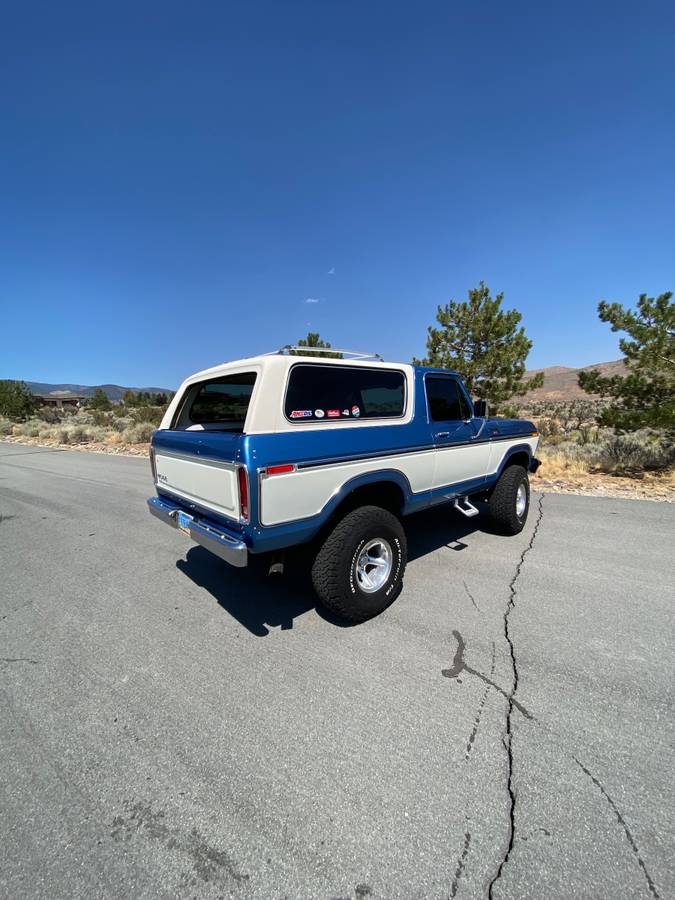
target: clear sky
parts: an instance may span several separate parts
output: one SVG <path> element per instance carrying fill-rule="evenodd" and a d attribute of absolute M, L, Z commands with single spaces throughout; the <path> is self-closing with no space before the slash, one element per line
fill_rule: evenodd
<path fill-rule="evenodd" d="M 600 298 L 632 304 L 639 294 L 675 289 L 675 6 L 672 2 L 491 3 L 262 0 L 256 3 L 32 2 L 5 4 L 0 29 L 0 376 L 45 381 L 175 387 L 185 375 L 221 361 L 273 349 L 314 330 L 337 346 L 378 351 L 392 360 L 423 354 L 426 330 L 439 304 L 461 298 L 481 279 L 521 311 L 534 347 L 528 365 L 582 365 L 619 357 L 617 338 L 595 315 Z"/>

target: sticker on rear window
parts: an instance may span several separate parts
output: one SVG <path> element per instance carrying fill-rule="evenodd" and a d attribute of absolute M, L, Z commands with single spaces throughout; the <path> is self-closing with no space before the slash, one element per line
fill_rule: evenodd
<path fill-rule="evenodd" d="M 352 415 L 355 417 L 359 417 L 360 415 L 360 409 L 359 407 L 355 405 L 356 406 L 352 406 L 351 411 Z"/>
<path fill-rule="evenodd" d="M 314 412 L 315 417 L 320 419 L 324 417 L 325 414 L 323 409 L 316 409 Z"/>
<path fill-rule="evenodd" d="M 307 418 L 312 416 L 312 410 L 293 410 L 290 415 L 290 419 Z"/>
<path fill-rule="evenodd" d="M 332 418 L 339 417 L 341 412 L 337 409 L 329 409 L 331 410 L 327 410 L 327 417 Z"/>

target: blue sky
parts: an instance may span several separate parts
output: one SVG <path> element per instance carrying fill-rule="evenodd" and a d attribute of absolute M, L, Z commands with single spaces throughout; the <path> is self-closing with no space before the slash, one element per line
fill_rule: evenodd
<path fill-rule="evenodd" d="M 481 278 L 521 312 L 534 346 L 530 367 L 586 364 L 618 357 L 617 336 L 596 319 L 599 299 L 633 303 L 639 294 L 675 290 L 675 7 L 670 3 L 549 4 L 340 2 L 165 3 L 26 3 L 6 5 L 0 37 L 2 152 L 0 156 L 0 378 L 175 387 L 186 374 L 218 362 L 275 348 L 314 330 L 337 346 L 378 351 L 392 360 L 423 354 L 426 329 L 440 303 L 462 298 Z"/>

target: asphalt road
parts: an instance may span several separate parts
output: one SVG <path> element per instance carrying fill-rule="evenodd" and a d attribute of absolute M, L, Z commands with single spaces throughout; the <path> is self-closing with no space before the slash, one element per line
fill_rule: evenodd
<path fill-rule="evenodd" d="M 550 495 L 535 497 L 527 529 L 515 539 L 495 536 L 484 523 L 441 510 L 408 521 L 411 558 L 401 598 L 383 615 L 361 626 L 343 627 L 320 613 L 301 574 L 269 579 L 254 570 L 232 570 L 145 512 L 151 488 L 148 461 L 0 443 L 0 895 L 10 898 L 390 898 L 663 898 L 675 896 L 675 833 L 673 685 L 673 559 L 675 511 L 670 504 Z"/>

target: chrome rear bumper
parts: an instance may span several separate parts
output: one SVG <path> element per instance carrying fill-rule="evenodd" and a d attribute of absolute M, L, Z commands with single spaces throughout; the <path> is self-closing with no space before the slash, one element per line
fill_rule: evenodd
<path fill-rule="evenodd" d="M 198 543 L 233 566 L 238 567 L 245 567 L 248 562 L 248 549 L 246 544 L 214 526 L 195 518 L 189 525 L 189 536 Z M 147 500 L 149 511 L 156 517 L 173 528 L 177 528 L 177 508 L 159 497 L 152 497 Z"/>

